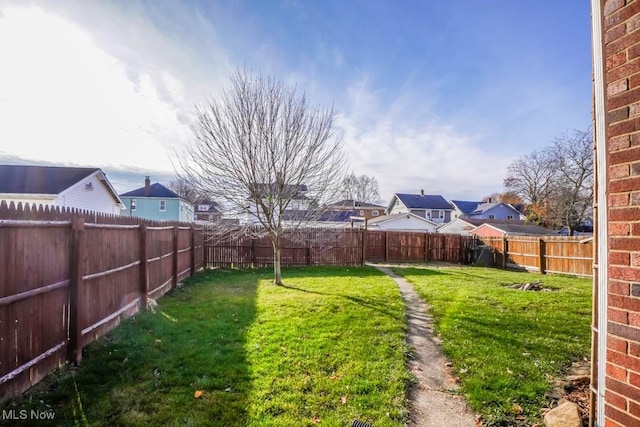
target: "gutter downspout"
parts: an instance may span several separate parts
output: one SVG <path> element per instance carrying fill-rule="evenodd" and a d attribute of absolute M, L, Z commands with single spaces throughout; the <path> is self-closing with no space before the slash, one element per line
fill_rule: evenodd
<path fill-rule="evenodd" d="M 604 20 L 603 13 L 605 0 L 591 0 L 592 33 L 593 75 L 593 102 L 595 165 L 595 185 L 594 216 L 595 220 L 594 241 L 594 260 L 592 334 L 590 413 L 589 426 L 605 426 L 605 394 L 607 329 L 608 283 L 608 241 L 607 160 L 607 153 L 606 146 L 607 138 L 605 64 L 603 35 L 604 31 Z"/>

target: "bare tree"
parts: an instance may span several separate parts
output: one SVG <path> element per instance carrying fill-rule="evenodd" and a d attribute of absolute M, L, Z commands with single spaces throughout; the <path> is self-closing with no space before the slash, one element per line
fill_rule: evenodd
<path fill-rule="evenodd" d="M 376 178 L 372 176 L 371 177 L 364 175 L 356 176 L 353 172 L 344 178 L 342 182 L 342 197 L 346 199 L 361 202 L 377 204 L 381 202 L 378 183 Z"/>
<path fill-rule="evenodd" d="M 309 105 L 305 96 L 272 77 L 257 75 L 245 70 L 239 70 L 232 74 L 230 86 L 217 97 L 210 98 L 206 104 L 197 107 L 192 128 L 196 138 L 179 158 L 180 176 L 195 186 L 200 193 L 211 194 L 218 200 L 227 216 L 240 218 L 242 226 L 238 232 L 269 236 L 273 247 L 274 259 L 274 283 L 281 284 L 281 240 L 284 229 L 293 230 L 319 218 L 323 212 L 323 206 L 337 194 L 346 164 L 341 137 L 334 126 L 336 115 L 334 108 L 316 108 Z"/>
<path fill-rule="evenodd" d="M 569 235 L 590 215 L 593 205 L 593 136 L 590 128 L 586 131 L 574 130 L 555 139 L 551 148 L 554 159 L 555 181 L 553 198 L 551 204 L 549 219 L 555 223 L 566 227 Z"/>
<path fill-rule="evenodd" d="M 574 229 L 588 217 L 593 203 L 593 154 L 592 131 L 582 131 L 576 130 L 556 138 L 552 145 L 517 159 L 508 168 L 508 175 L 504 182 L 505 187 L 524 199 L 529 208 L 528 220 L 552 227 L 565 226 L 571 236 Z"/>
<path fill-rule="evenodd" d="M 525 155 L 511 163 L 508 167 L 507 171 L 508 175 L 504 182 L 505 187 L 523 198 L 525 202 L 532 206 L 541 206 L 548 202 L 553 190 L 554 178 L 555 172 L 553 168 L 554 160 L 554 156 L 550 149 L 543 149 Z"/>
<path fill-rule="evenodd" d="M 187 179 L 183 178 L 178 178 L 168 183 L 168 187 L 179 196 L 184 199 L 190 202 L 195 204 L 201 197 L 197 189 Z"/>

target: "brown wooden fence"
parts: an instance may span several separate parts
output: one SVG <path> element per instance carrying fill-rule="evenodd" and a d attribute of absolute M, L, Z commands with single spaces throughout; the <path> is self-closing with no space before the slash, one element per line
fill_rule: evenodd
<path fill-rule="evenodd" d="M 516 268 L 539 272 L 543 274 L 548 273 L 557 273 L 591 277 L 593 268 L 593 240 L 588 238 L 580 237 L 552 236 L 510 236 L 493 238 L 487 237 L 480 238 L 483 243 L 493 249 L 494 265 L 506 268 Z"/>
<path fill-rule="evenodd" d="M 331 229 L 313 228 L 284 233 L 282 239 L 281 262 L 282 266 L 323 265 L 350 266 L 363 265 L 366 261 L 379 262 L 413 262 L 440 261 L 456 263 L 471 263 L 475 241 L 474 237 L 416 232 L 375 231 L 355 229 Z M 240 267 L 255 266 L 269 266 L 273 264 L 273 247 L 268 237 L 239 236 L 234 231 L 223 234 L 212 233 L 206 240 L 205 255 L 207 267 L 234 266 Z"/>
<path fill-rule="evenodd" d="M 36 383 L 52 370 L 67 360 L 80 363 L 84 346 L 119 324 L 120 320 L 146 307 L 148 298 L 158 298 L 204 265 L 203 232 L 187 224 L 152 222 L 129 217 L 117 217 L 77 211 L 7 205 L 2 201 L 0 211 L 0 400 L 19 393 Z"/>

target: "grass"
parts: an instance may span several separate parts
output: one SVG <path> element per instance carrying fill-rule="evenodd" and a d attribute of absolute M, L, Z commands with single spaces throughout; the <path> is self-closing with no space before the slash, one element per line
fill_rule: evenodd
<path fill-rule="evenodd" d="M 139 314 L 85 349 L 83 364 L 78 369 L 63 369 L 50 376 L 26 395 L 0 404 L 0 410 L 53 410 L 57 417 L 52 425 L 137 426 L 157 425 L 178 426 L 313 426 L 347 426 L 357 419 L 378 426 L 402 426 L 407 420 L 405 394 L 411 378 L 404 367 L 408 350 L 405 341 L 405 309 L 397 288 L 391 280 L 372 268 L 310 268 L 284 270 L 285 286 L 272 286 L 270 270 L 219 270 L 203 273 L 189 280 L 187 286 L 173 291 L 161 299 L 155 311 Z M 201 398 L 195 398 L 196 391 L 203 391 Z"/>
<path fill-rule="evenodd" d="M 591 295 L 591 280 L 557 275 L 541 275 L 484 268 L 454 268 L 395 269 L 396 273 L 408 279 L 428 304 L 435 321 L 436 329 L 443 341 L 444 352 L 450 359 L 461 380 L 461 389 L 473 410 L 482 414 L 486 425 L 530 425 L 540 420 L 539 410 L 547 404 L 545 393 L 552 388 L 552 379 L 562 374 L 572 361 L 588 356 L 590 347 Z M 507 285 L 539 281 L 552 292 L 536 292 L 511 289 Z"/>

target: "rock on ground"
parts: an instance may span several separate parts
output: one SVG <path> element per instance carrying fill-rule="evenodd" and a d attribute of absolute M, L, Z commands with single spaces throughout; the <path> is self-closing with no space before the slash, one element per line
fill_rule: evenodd
<path fill-rule="evenodd" d="M 544 417 L 544 422 L 547 427 L 581 427 L 582 423 L 579 414 L 577 404 L 567 401 L 546 413 Z"/>

